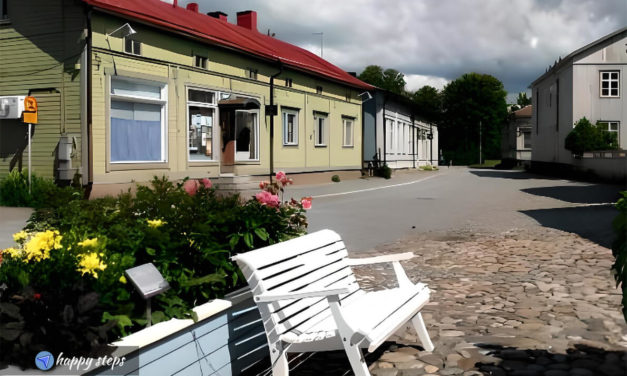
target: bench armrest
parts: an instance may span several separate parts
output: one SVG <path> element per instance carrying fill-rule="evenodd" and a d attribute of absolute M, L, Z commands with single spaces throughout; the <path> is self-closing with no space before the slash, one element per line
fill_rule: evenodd
<path fill-rule="evenodd" d="M 255 302 L 271 302 L 281 300 L 299 299 L 303 298 L 322 297 L 332 296 L 335 295 L 346 294 L 350 292 L 349 288 L 345 287 L 341 288 L 322 290 L 305 290 L 292 293 L 287 292 L 285 293 L 265 293 L 255 296 L 254 299 Z"/>
<path fill-rule="evenodd" d="M 414 254 L 411 252 L 402 253 L 389 255 L 364 258 L 348 258 L 346 259 L 349 265 L 352 266 L 372 264 L 399 261 L 407 260 L 413 258 Z"/>

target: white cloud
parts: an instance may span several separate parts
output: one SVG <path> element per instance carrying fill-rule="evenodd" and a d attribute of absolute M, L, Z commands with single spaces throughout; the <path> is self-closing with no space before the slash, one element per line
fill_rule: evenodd
<path fill-rule="evenodd" d="M 405 76 L 406 86 L 407 91 L 415 91 L 426 85 L 434 87 L 440 91 L 443 87 L 451 81 L 441 77 L 424 75 L 410 74 Z"/>

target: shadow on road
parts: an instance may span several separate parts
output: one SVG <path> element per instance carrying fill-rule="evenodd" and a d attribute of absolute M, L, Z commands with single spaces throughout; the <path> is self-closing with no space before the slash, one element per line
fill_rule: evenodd
<path fill-rule="evenodd" d="M 493 178 L 514 179 L 518 180 L 531 179 L 556 180 L 563 180 L 557 178 L 537 175 L 523 171 L 509 171 L 487 170 L 470 170 L 469 172 L 479 177 Z"/>
<path fill-rule="evenodd" d="M 477 345 L 485 348 L 494 349 L 490 352 L 491 356 L 502 360 L 498 365 L 477 363 L 476 367 L 486 375 L 548 375 L 550 370 L 555 370 L 550 374 L 559 375 L 606 376 L 627 375 L 627 352 L 617 351 L 607 351 L 602 349 L 579 344 L 573 349 L 569 349 L 566 354 L 556 354 L 543 350 L 527 350 L 508 348 L 495 345 Z"/>
<path fill-rule="evenodd" d="M 602 205 L 604 206 L 584 207 L 562 208 L 531 210 L 524 210 L 520 212 L 536 220 L 540 225 L 576 234 L 607 248 L 611 248 L 611 244 L 615 236 L 612 230 L 611 222 L 619 212 L 611 205 Z"/>
<path fill-rule="evenodd" d="M 610 185 L 606 185 L 594 184 L 596 185 L 576 186 L 563 186 L 543 187 L 520 189 L 523 192 L 539 196 L 548 197 L 571 203 L 580 203 L 584 204 L 601 203 L 615 203 L 620 197 L 619 192 L 621 187 Z"/>

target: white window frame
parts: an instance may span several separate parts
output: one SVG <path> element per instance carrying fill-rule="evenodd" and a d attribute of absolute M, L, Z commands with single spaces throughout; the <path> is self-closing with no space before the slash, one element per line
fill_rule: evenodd
<path fill-rule="evenodd" d="M 343 147 L 354 147 L 354 136 L 355 122 L 355 118 L 349 117 L 342 117 L 342 121 L 343 125 L 342 129 L 343 139 Z M 347 127 L 350 122 L 350 132 L 347 132 Z M 347 140 L 347 133 L 350 137 L 350 140 Z"/>
<path fill-rule="evenodd" d="M 299 111 L 295 109 L 283 108 L 282 107 L 283 130 L 283 146 L 297 146 L 299 142 Z M 289 133 L 288 130 L 288 116 L 290 115 L 294 116 L 294 121 L 293 125 L 294 129 L 292 131 L 292 139 L 291 142 L 288 138 Z"/>
<path fill-rule="evenodd" d="M 601 124 L 606 124 L 608 128 L 604 130 L 611 133 L 616 133 L 617 135 L 617 140 L 620 144 L 620 121 L 613 121 L 601 120 L 596 123 Z M 616 125 L 616 130 L 612 130 L 611 127 L 612 125 Z"/>
<path fill-rule="evenodd" d="M 167 123 L 168 85 L 165 83 L 125 77 L 116 76 L 115 78 L 109 76 L 109 102 L 107 103 L 109 111 L 108 117 L 109 129 L 111 133 L 111 101 L 120 101 L 132 103 L 140 103 L 161 105 L 161 110 L 160 114 L 161 120 L 161 158 L 157 161 L 144 161 L 140 160 L 136 161 L 112 161 L 110 148 L 111 136 L 109 133 L 109 151 L 108 162 L 115 165 L 126 164 L 133 164 L 164 163 L 168 161 L 167 134 L 168 136 Z M 115 80 L 131 82 L 160 87 L 160 99 L 129 95 L 113 94 L 113 81 Z"/>
<path fill-rule="evenodd" d="M 620 98 L 620 70 L 604 70 L 599 72 L 599 93 L 601 98 Z M 603 85 L 604 81 L 608 83 L 608 94 L 606 95 L 603 94 Z M 612 95 L 612 88 L 611 86 L 614 81 L 617 85 L 616 91 L 616 95 Z M 611 78 L 614 73 L 616 74 L 617 78 L 615 79 Z M 606 79 L 603 77 L 606 73 L 609 76 Z"/>
<path fill-rule="evenodd" d="M 320 112 L 314 112 L 314 146 L 319 147 L 327 147 L 327 131 L 328 127 L 327 125 L 328 119 L 328 115 Z M 321 128 L 320 126 L 320 120 L 323 120 Z M 322 143 L 319 142 L 321 139 Z M 322 133 L 322 135 L 319 134 Z"/>
<path fill-rule="evenodd" d="M 217 99 L 219 95 L 219 92 L 213 90 L 191 86 L 187 86 L 186 89 L 186 136 L 187 154 L 188 162 L 193 163 L 213 162 L 217 160 L 216 155 L 215 140 L 217 119 L 218 113 Z M 212 118 L 213 123 L 212 126 L 212 136 L 211 141 L 212 155 L 211 159 L 199 160 L 195 160 L 191 159 L 189 141 L 189 108 L 190 106 L 199 107 L 212 108 L 214 111 L 214 115 Z M 199 91 L 210 92 L 214 94 L 213 103 L 190 101 L 190 90 Z"/>
<path fill-rule="evenodd" d="M 256 135 L 255 140 L 255 158 L 239 158 L 237 148 L 237 134 L 234 140 L 235 151 L 235 155 L 234 160 L 237 162 L 252 162 L 259 161 L 260 150 L 259 149 L 259 136 L 260 138 L 259 129 L 259 123 L 260 111 L 259 109 L 245 110 L 239 110 L 239 109 L 235 111 L 235 119 L 237 119 L 237 112 L 242 112 L 255 114 L 254 131 Z M 237 131 L 237 126 L 235 130 Z"/>

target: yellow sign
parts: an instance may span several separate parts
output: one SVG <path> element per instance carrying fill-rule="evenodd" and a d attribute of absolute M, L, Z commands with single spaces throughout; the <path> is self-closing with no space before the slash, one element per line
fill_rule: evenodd
<path fill-rule="evenodd" d="M 27 96 L 24 100 L 24 104 L 23 121 L 24 123 L 37 124 L 38 122 L 38 115 L 37 102 L 35 98 L 31 96 Z"/>

